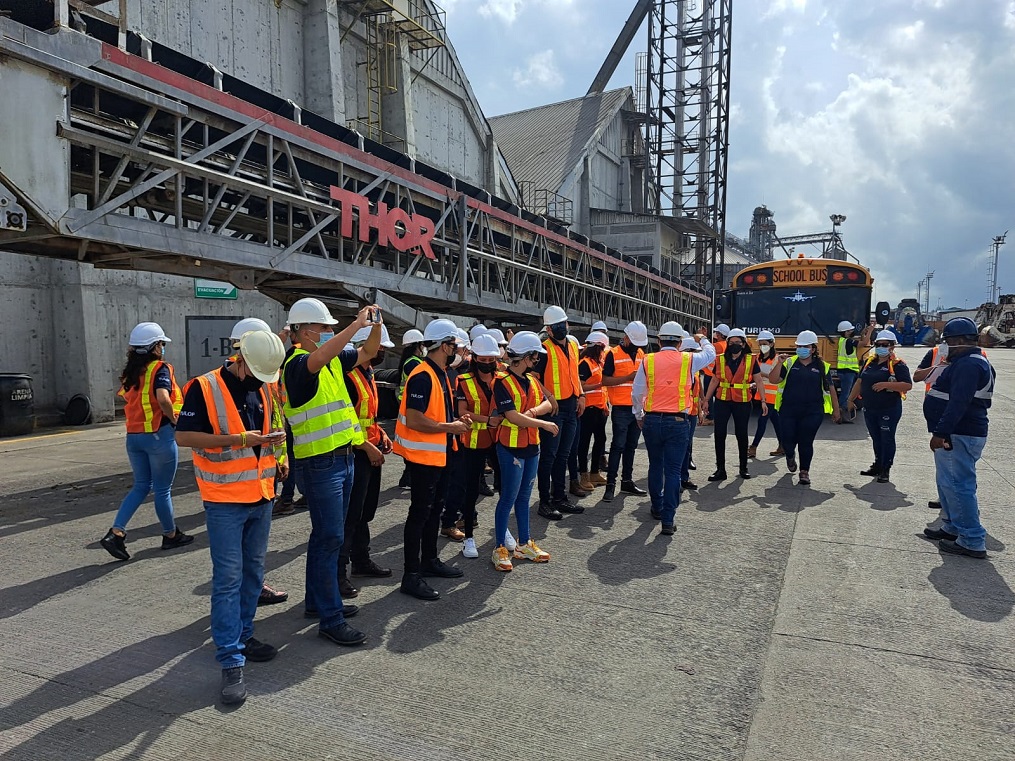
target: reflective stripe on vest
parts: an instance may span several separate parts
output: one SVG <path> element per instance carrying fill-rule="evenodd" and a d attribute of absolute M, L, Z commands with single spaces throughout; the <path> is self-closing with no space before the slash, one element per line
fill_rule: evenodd
<path fill-rule="evenodd" d="M 402 366 L 400 378 L 400 384 L 396 392 L 396 399 L 400 402 L 403 394 L 405 385 L 409 376 L 418 364 L 424 360 L 418 356 L 414 355 L 407 358 Z"/>
<path fill-rule="evenodd" d="M 769 405 L 774 405 L 775 403 L 778 391 L 778 384 L 765 382 L 763 385 L 764 397 L 764 401 Z M 775 358 L 773 356 L 766 359 L 762 359 L 758 360 L 759 364 L 770 365 L 775 366 Z M 763 389 L 759 388 L 755 391 L 754 399 L 758 400 L 762 399 L 761 393 Z M 763 375 L 763 379 L 769 377 Z"/>
<path fill-rule="evenodd" d="M 393 441 L 393 452 L 414 463 L 437 467 L 445 467 L 447 463 L 448 436 L 445 432 L 426 433 L 410 428 L 407 422 L 407 398 L 403 393 Z M 429 362 L 423 361 L 412 370 L 408 380 L 420 373 L 428 373 L 431 379 L 431 391 L 427 409 L 424 414 L 428 419 L 442 423 L 449 421 L 443 388 L 451 389 L 446 375 L 442 386 L 442 382 Z M 455 446 L 455 437 L 451 437 L 452 445 Z"/>
<path fill-rule="evenodd" d="M 988 401 L 992 400 L 995 381 L 995 377 L 993 372 L 988 372 L 989 378 L 986 386 L 977 390 L 973 395 L 973 398 Z M 950 394 L 938 388 L 935 381 L 935 385 L 928 391 L 926 396 L 939 399 L 946 401 L 950 401 Z M 981 354 L 971 356 L 984 362 L 988 367 L 988 371 L 992 369 L 988 360 Z"/>
<path fill-rule="evenodd" d="M 547 388 L 557 401 L 581 395 L 581 388 L 577 369 L 579 358 L 578 346 L 574 341 L 566 340 L 567 356 L 558 344 L 548 338 L 543 344 L 547 351 L 546 371 L 544 375 L 548 381 Z M 566 373 L 568 381 L 566 396 L 565 391 L 564 377 Z"/>
<path fill-rule="evenodd" d="M 358 400 L 356 411 L 360 426 L 366 436 L 368 441 L 376 446 L 380 444 L 382 438 L 380 429 L 376 422 L 376 418 L 378 406 L 378 394 L 375 380 L 372 375 L 368 380 L 360 367 L 356 367 L 347 376 L 357 388 Z"/>
<path fill-rule="evenodd" d="M 890 356 L 888 362 L 889 378 L 889 382 L 894 382 L 896 361 L 901 362 L 901 360 L 897 360 L 894 356 Z M 878 364 L 878 359 L 875 354 L 867 358 L 861 371 L 861 375 L 872 365 Z M 906 394 L 902 392 L 893 392 L 899 394 L 902 400 L 906 400 Z"/>
<path fill-rule="evenodd" d="M 791 356 L 786 362 L 778 388 L 775 404 L 776 412 L 781 409 L 783 396 L 786 383 L 788 379 L 790 371 L 798 358 L 797 356 Z M 829 389 L 830 383 L 828 379 L 829 371 L 829 367 L 825 364 L 825 372 L 822 381 L 823 405 L 824 413 L 829 414 L 833 413 L 833 408 Z M 816 359 L 812 361 L 821 361 Z"/>
<path fill-rule="evenodd" d="M 154 384 L 155 376 L 161 367 L 165 366 L 168 370 L 171 383 L 170 398 L 174 413 L 178 414 L 182 407 L 183 395 L 177 384 L 172 366 L 160 360 L 156 360 L 149 363 L 137 387 L 126 391 L 121 388 L 118 395 L 125 399 L 125 407 L 126 429 L 128 433 L 152 433 L 160 429 L 164 415 L 159 404 Z"/>
<path fill-rule="evenodd" d="M 607 389 L 601 385 L 600 388 L 590 391 L 585 392 L 587 407 L 594 407 L 602 409 L 606 409 L 607 405 Z M 603 376 L 603 365 L 590 357 L 586 357 L 580 360 L 588 366 L 591 374 L 588 383 L 592 385 L 602 384 Z"/>
<path fill-rule="evenodd" d="M 855 347 L 852 355 L 847 354 L 846 349 L 847 338 L 840 337 L 838 341 L 838 349 L 837 370 L 851 370 L 855 372 L 859 372 L 859 359 Z"/>
<path fill-rule="evenodd" d="M 652 412 L 680 413 L 690 409 L 692 405 L 692 374 L 691 370 L 693 358 L 690 354 L 674 350 L 660 352 L 648 355 L 644 361 L 647 390 L 644 407 L 645 413 Z"/>
<path fill-rule="evenodd" d="M 489 417 L 491 413 L 492 399 L 492 390 L 490 398 L 486 396 L 479 387 L 480 380 L 471 373 L 466 373 L 459 376 L 457 380 L 465 397 L 468 410 L 473 416 L 480 416 Z M 461 436 L 462 443 L 469 449 L 484 449 L 493 445 L 493 435 L 487 423 L 479 422 L 474 420 L 469 433 Z"/>
<path fill-rule="evenodd" d="M 277 469 L 273 448 L 262 444 L 260 458 L 255 455 L 253 446 L 239 447 L 193 448 L 193 468 L 202 498 L 206 502 L 251 504 L 274 498 L 274 481 Z M 198 383 L 201 388 L 213 434 L 228 435 L 242 432 L 246 429 L 222 375 L 227 370 L 219 369 L 193 379 L 190 383 Z M 266 389 L 263 385 L 258 393 L 263 407 L 262 436 L 271 432 L 272 420 L 271 400 Z"/>
<path fill-rule="evenodd" d="M 719 384 L 716 396 L 722 401 L 747 402 L 751 399 L 750 389 L 751 385 L 750 380 L 753 374 L 751 371 L 754 359 L 752 355 L 746 354 L 735 372 L 730 377 L 724 355 L 719 356 L 718 369 Z"/>
<path fill-rule="evenodd" d="M 501 379 L 507 388 L 515 405 L 515 410 L 522 414 L 542 403 L 543 399 L 539 384 L 533 376 L 528 376 L 529 386 L 527 394 L 523 389 L 520 382 L 514 374 L 510 372 Z M 540 443 L 540 429 L 535 427 L 521 428 L 512 423 L 505 417 L 498 431 L 498 442 L 509 448 L 522 448 Z"/>
<path fill-rule="evenodd" d="M 726 340 L 714 341 L 713 345 L 715 349 L 717 358 L 723 356 L 727 345 Z M 704 368 L 704 373 L 711 378 L 714 374 L 715 361 L 714 361 Z"/>
<path fill-rule="evenodd" d="M 292 393 L 287 390 L 284 411 L 293 432 L 293 455 L 297 460 L 331 452 L 341 447 L 361 445 L 366 439 L 351 401 L 345 382 L 340 360 L 336 357 L 317 374 L 318 385 L 316 394 L 305 404 L 295 408 L 291 406 Z M 298 356 L 309 353 L 297 348 L 286 361 L 286 365 Z"/>
<path fill-rule="evenodd" d="M 622 347 L 619 345 L 610 350 L 614 361 L 614 377 L 621 377 L 636 372 L 644 359 L 645 353 L 639 348 L 635 359 L 632 359 Z M 632 406 L 632 392 L 633 380 L 621 384 L 607 387 L 607 392 L 610 403 L 614 406 Z"/>

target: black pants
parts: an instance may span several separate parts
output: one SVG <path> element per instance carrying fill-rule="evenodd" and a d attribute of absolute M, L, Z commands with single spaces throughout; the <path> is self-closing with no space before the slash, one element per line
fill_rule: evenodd
<path fill-rule="evenodd" d="M 619 471 L 622 483 L 633 481 L 633 467 L 635 454 L 640 440 L 641 432 L 633 413 L 631 406 L 616 405 L 612 409 L 611 417 L 612 425 L 612 437 L 608 463 L 607 480 L 610 485 L 615 485 Z"/>
<path fill-rule="evenodd" d="M 450 475 L 446 480 L 446 491 L 441 520 L 441 528 L 453 527 L 461 514 L 463 504 L 465 500 L 465 488 L 464 457 L 465 448 L 460 442 L 458 448 L 448 453 L 447 469 Z"/>
<path fill-rule="evenodd" d="M 354 453 L 354 479 L 344 529 L 344 539 L 339 559 L 339 578 L 347 578 L 347 570 L 350 558 L 354 567 L 364 566 L 369 560 L 370 531 L 369 524 L 374 518 L 378 507 L 382 467 L 372 466 L 366 453 L 357 449 Z"/>
<path fill-rule="evenodd" d="M 810 411 L 800 411 L 784 406 L 780 411 L 780 429 L 781 443 L 788 459 L 795 456 L 795 450 L 799 447 L 799 466 L 801 470 L 809 471 L 814 451 L 814 441 L 824 418 L 824 410 Z"/>
<path fill-rule="evenodd" d="M 726 464 L 726 443 L 728 423 L 731 417 L 734 423 L 734 430 L 738 445 L 739 465 L 741 469 L 746 469 L 748 461 L 748 428 L 752 406 L 750 401 L 746 402 L 738 402 L 724 401 L 716 398 L 711 402 L 710 409 L 715 423 L 714 432 L 714 439 L 717 470 L 725 470 Z"/>
<path fill-rule="evenodd" d="M 460 500 L 455 507 L 454 513 L 455 517 L 450 523 L 446 523 L 448 514 L 452 507 L 450 500 L 444 511 L 445 519 L 441 521 L 445 527 L 453 525 L 460 514 L 464 524 L 463 530 L 467 538 L 473 537 L 473 525 L 476 519 L 477 512 L 476 507 L 479 497 L 479 489 L 490 454 L 495 451 L 493 447 L 482 449 L 461 448 L 460 452 L 459 467 L 451 477 L 459 482 L 460 487 L 457 491 L 460 495 Z"/>
<path fill-rule="evenodd" d="M 595 407 L 586 407 L 580 421 L 579 458 L 579 471 L 583 473 L 588 472 L 598 473 L 600 469 L 601 458 L 605 452 L 607 413 L 606 409 Z M 592 448 L 591 455 L 591 469 L 589 465 L 589 457 L 590 443 Z"/>
<path fill-rule="evenodd" d="M 416 573 L 420 571 L 421 564 L 437 558 L 437 542 L 450 470 L 445 467 L 430 466 L 407 462 L 411 480 L 411 494 L 409 510 L 404 528 L 404 573 Z"/>

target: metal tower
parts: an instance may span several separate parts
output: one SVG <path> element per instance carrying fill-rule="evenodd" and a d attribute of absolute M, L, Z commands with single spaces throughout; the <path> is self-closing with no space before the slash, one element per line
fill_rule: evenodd
<path fill-rule="evenodd" d="M 991 248 L 991 258 L 988 265 L 988 295 L 987 302 L 996 304 L 999 303 L 998 273 L 999 257 L 999 251 L 1001 246 L 1005 244 L 1006 240 L 1007 230 L 1003 235 L 993 237 Z"/>
<path fill-rule="evenodd" d="M 690 235 L 690 246 L 694 253 L 695 275 L 700 283 L 714 289 L 721 285 L 717 280 L 724 264 L 725 214 L 727 188 L 732 0 L 656 0 L 649 11 L 649 58 L 647 70 L 647 164 L 653 175 L 646 187 L 646 207 L 662 214 L 693 218 L 703 225 Z"/>

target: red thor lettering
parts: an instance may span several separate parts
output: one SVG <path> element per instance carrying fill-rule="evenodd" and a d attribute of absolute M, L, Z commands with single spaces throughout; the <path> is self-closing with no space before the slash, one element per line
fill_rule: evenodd
<path fill-rule="evenodd" d="M 434 231 L 432 220 L 422 215 L 410 214 L 398 207 L 390 209 L 384 202 L 378 202 L 376 213 L 371 210 L 369 201 L 366 197 L 332 185 L 330 192 L 331 198 L 340 203 L 341 225 L 341 235 L 345 238 L 353 238 L 353 213 L 358 214 L 358 239 L 362 242 L 369 242 L 371 230 L 376 230 L 378 238 L 378 245 L 386 246 L 390 245 L 399 251 L 421 253 L 427 258 L 433 260 L 437 259 L 431 247 Z"/>

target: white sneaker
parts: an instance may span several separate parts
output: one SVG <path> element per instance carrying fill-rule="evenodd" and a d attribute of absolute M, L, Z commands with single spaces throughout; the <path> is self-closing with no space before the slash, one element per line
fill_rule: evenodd
<path fill-rule="evenodd" d="M 505 542 L 504 546 L 509 552 L 513 552 L 517 547 L 517 543 L 515 539 L 509 531 L 506 532 Z"/>
<path fill-rule="evenodd" d="M 462 552 L 463 556 L 467 558 L 478 558 L 479 556 L 474 538 L 466 538 L 463 545 Z"/>

